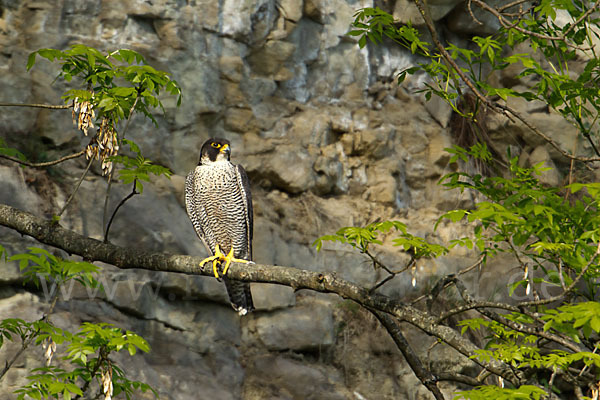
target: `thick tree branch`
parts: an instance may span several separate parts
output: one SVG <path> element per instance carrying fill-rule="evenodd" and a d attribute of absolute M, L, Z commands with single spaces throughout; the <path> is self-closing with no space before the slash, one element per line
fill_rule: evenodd
<path fill-rule="evenodd" d="M 418 328 L 427 334 L 436 337 L 467 357 L 472 356 L 478 347 L 454 329 L 447 326 L 436 324 L 436 319 L 427 313 L 381 294 L 371 293 L 367 289 L 337 277 L 336 273 L 322 273 L 288 267 L 258 264 L 246 264 L 232 263 L 228 273 L 231 278 L 247 281 L 269 283 L 289 286 L 295 289 L 303 288 L 326 293 L 335 293 L 344 298 L 353 300 L 366 307 L 394 315 L 400 321 L 404 321 Z M 129 247 L 124 248 L 83 236 L 73 231 L 63 228 L 57 223 L 45 220 L 7 205 L 0 204 L 0 224 L 48 245 L 59 248 L 70 254 L 75 254 L 91 261 L 101 261 L 123 269 L 145 269 L 149 270 L 213 276 L 212 266 L 198 267 L 202 257 L 196 257 L 163 253 L 150 253 Z M 515 377 L 509 366 L 501 362 L 493 360 L 489 362 L 472 360 L 482 367 L 516 385 L 521 384 L 522 376 Z"/>
<path fill-rule="evenodd" d="M 386 329 L 403 355 L 414 373 L 424 386 L 432 393 L 436 400 L 443 400 L 445 399 L 439 388 L 437 386 L 438 379 L 428 370 L 422 365 L 421 361 L 410 346 L 400 329 L 398 325 L 390 315 L 371 309 L 370 310 L 377 318 Z"/>

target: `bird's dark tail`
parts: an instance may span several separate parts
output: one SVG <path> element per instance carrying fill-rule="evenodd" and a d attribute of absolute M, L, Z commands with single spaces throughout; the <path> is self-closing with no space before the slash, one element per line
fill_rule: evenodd
<path fill-rule="evenodd" d="M 250 283 L 231 279 L 223 277 L 232 307 L 242 316 L 254 310 L 253 302 L 250 287 Z"/>

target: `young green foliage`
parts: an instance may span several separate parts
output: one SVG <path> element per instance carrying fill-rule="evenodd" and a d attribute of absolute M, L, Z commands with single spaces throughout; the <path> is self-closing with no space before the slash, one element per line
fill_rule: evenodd
<path fill-rule="evenodd" d="M 120 163 L 124 166 L 119 171 L 119 180 L 124 184 L 129 184 L 135 181 L 136 191 L 142 194 L 143 190 L 143 186 L 142 181 L 150 182 L 150 178 L 149 175 L 152 174 L 158 176 L 163 175 L 169 178 L 173 174 L 168 168 L 158 165 L 153 164 L 150 160 L 145 158 L 141 155 L 141 151 L 137 145 L 132 141 L 125 139 L 122 142 L 128 145 L 130 150 L 136 154 L 135 158 L 130 157 L 125 155 L 121 155 L 110 157 L 111 161 Z"/>
<path fill-rule="evenodd" d="M 489 98 L 497 96 L 505 101 L 509 97 L 521 97 L 528 101 L 539 100 L 557 111 L 586 137 L 597 131 L 597 124 L 600 113 L 600 103 L 596 88 L 600 78 L 599 62 L 594 49 L 594 41 L 598 33 L 598 17 L 589 13 L 594 2 L 541 0 L 532 12 L 521 13 L 517 20 L 506 22 L 501 31 L 485 37 L 473 36 L 471 46 L 460 47 L 452 43 L 447 44 L 445 49 L 449 55 L 459 66 L 460 70 L 482 95 Z M 409 24 L 396 24 L 391 15 L 379 8 L 365 8 L 357 11 L 350 35 L 359 37 L 359 47 L 365 47 L 368 38 L 372 43 L 380 43 L 385 36 L 427 60 L 402 71 L 398 77 L 399 84 L 409 75 L 424 72 L 432 79 L 423 90 L 428 100 L 434 94 L 447 101 L 457 113 L 469 118 L 475 118 L 476 110 L 465 111 L 458 108 L 458 101 L 464 89 L 460 73 L 447 63 L 441 53 L 431 49 L 431 43 L 421 40 L 419 32 Z M 493 71 L 499 71 L 515 65 L 520 69 L 517 78 L 532 76 L 530 87 L 502 87 L 492 84 L 489 78 Z M 585 62 L 582 74 L 574 75 L 570 73 L 569 62 L 578 57 Z M 522 43 L 531 48 L 529 53 L 506 52 L 507 48 L 514 48 Z M 518 11 L 516 2 L 514 7 L 505 11 Z M 475 107 L 480 107 L 479 98 Z"/>
<path fill-rule="evenodd" d="M 181 88 L 166 72 L 155 69 L 148 64 L 142 55 L 132 50 L 122 49 L 104 54 L 94 48 L 79 44 L 71 46 L 69 50 L 41 49 L 30 54 L 27 65 L 28 70 L 34 66 L 38 55 L 52 62 L 57 61 L 62 65 L 59 77 L 69 82 L 75 77 L 83 87 L 70 89 L 62 96 L 65 102 L 71 104 L 73 108 L 72 113 L 73 119 L 79 129 L 86 135 L 91 127 L 97 126 L 98 130 L 84 153 L 88 159 L 95 158 L 101 161 L 103 174 L 111 174 L 113 166 L 112 157 L 117 156 L 124 134 L 124 130 L 119 137 L 118 132 L 119 123 L 124 120 L 129 121 L 134 113 L 138 112 L 158 124 L 151 110 L 158 107 L 165 112 L 161 97 L 162 92 L 177 96 L 177 106 L 181 104 Z"/>
<path fill-rule="evenodd" d="M 62 285 L 72 279 L 82 284 L 91 287 L 97 287 L 99 284 L 95 277 L 100 272 L 100 268 L 90 263 L 83 261 L 77 261 L 65 260 L 55 256 L 44 249 L 33 247 L 29 247 L 29 253 L 16 254 L 9 258 L 10 261 L 18 261 L 21 272 L 25 278 L 25 282 L 33 282 L 39 288 L 41 278 L 46 279 L 50 278 Z"/>
<path fill-rule="evenodd" d="M 454 398 L 456 400 L 460 399 L 471 400 L 488 400 L 492 399 L 497 400 L 539 400 L 544 398 L 548 394 L 542 389 L 532 385 L 523 385 L 517 389 L 503 388 L 496 386 L 488 386 L 479 387 L 473 390 L 457 392 Z"/>
<path fill-rule="evenodd" d="M 63 97 L 66 103 L 76 100 L 80 102 L 88 101 L 92 104 L 92 108 L 98 111 L 98 118 L 106 116 L 113 120 L 115 124 L 120 120 L 129 118 L 130 109 L 143 113 L 157 125 L 155 118 L 151 114 L 150 109 L 158 107 L 164 110 L 162 102 L 159 98 L 162 90 L 177 97 L 177 105 L 181 104 L 181 90 L 177 82 L 171 79 L 168 73 L 157 70 L 150 66 L 142 55 L 132 50 L 124 49 L 117 50 L 104 54 L 94 48 L 76 43 L 69 50 L 48 49 L 40 49 L 30 54 L 27 63 L 27 70 L 31 69 L 35 63 L 38 55 L 52 62 L 57 61 L 61 64 L 61 70 L 59 76 L 68 82 L 77 77 L 84 85 L 86 89 L 72 89 L 67 91 Z"/>
<path fill-rule="evenodd" d="M 471 391 L 458 392 L 456 398 L 473 399 L 544 399 L 550 390 L 557 391 L 557 386 L 549 387 L 557 371 L 561 371 L 561 390 L 568 384 L 584 392 L 597 383 L 600 369 L 597 345 L 600 322 L 597 298 L 597 279 L 600 274 L 599 246 L 600 234 L 599 199 L 600 185 L 596 183 L 577 183 L 561 188 L 545 187 L 537 178 L 546 168 L 540 164 L 525 169 L 510 154 L 507 175 L 486 177 L 481 175 L 456 172 L 444 176 L 439 182 L 448 188 L 471 191 L 477 199 L 472 209 L 450 210 L 437 221 L 465 222 L 473 227 L 472 235 L 451 240 L 447 248 L 461 246 L 478 251 L 484 269 L 488 259 L 500 252 L 514 256 L 507 268 L 522 275 L 509 287 L 509 295 L 514 297 L 516 288 L 522 287 L 535 300 L 521 303 L 521 312 L 504 313 L 480 307 L 481 318 L 461 319 L 463 334 L 469 328 L 486 334 L 486 347 L 473 353 L 472 357 L 484 361 L 499 360 L 530 379 L 527 384 L 513 389 L 484 384 Z M 467 46 L 450 43 L 443 44 L 424 41 L 410 23 L 398 24 L 390 14 L 378 8 L 367 8 L 357 11 L 350 35 L 356 37 L 361 48 L 369 42 L 380 43 L 386 37 L 405 47 L 424 61 L 401 72 L 398 76 L 399 85 L 411 74 L 425 74 L 428 78 L 422 91 L 428 101 L 434 94 L 448 102 L 456 113 L 475 122 L 474 134 L 479 143 L 486 139 L 478 120 L 487 110 L 500 110 L 505 114 L 517 116 L 505 103 L 511 97 L 540 101 L 569 121 L 589 143 L 596 155 L 600 155 L 596 146 L 600 105 L 597 89 L 600 78 L 600 62 L 594 47 L 595 40 L 599 37 L 597 6 L 594 2 L 542 0 L 530 7 L 521 2 L 502 5 L 474 2 L 468 7 L 480 6 L 496 13 L 503 28 L 492 35 L 472 37 Z M 374 239 L 364 228 L 345 228 L 335 234 L 318 239 L 347 242 L 364 252 Z M 452 162 L 478 160 L 488 163 L 493 157 L 482 143 L 467 149 L 456 146 L 449 150 Z M 514 77 L 529 85 L 500 86 L 501 80 L 489 78 L 510 67 Z M 581 64 L 580 73 L 570 71 L 571 62 L 576 59 Z M 546 308 L 545 304 L 558 304 L 557 308 Z M 532 49 L 521 53 L 516 47 Z M 464 296 L 464 303 L 476 301 Z M 360 238 L 354 241 L 348 232 Z M 513 309 L 507 304 L 498 308 Z M 474 104 L 466 102 L 471 96 Z"/>
<path fill-rule="evenodd" d="M 171 172 L 166 168 L 153 164 L 144 157 L 136 144 L 117 135 L 118 124 L 124 120 L 129 120 L 134 113 L 139 112 L 157 123 L 151 112 L 155 107 L 165 110 L 160 96 L 164 93 L 177 96 L 177 106 L 182 102 L 180 86 L 166 72 L 157 70 L 147 64 L 143 56 L 135 51 L 123 49 L 105 54 L 93 48 L 77 44 L 66 50 L 42 49 L 30 54 L 27 64 L 27 71 L 34 67 L 37 56 L 62 65 L 58 77 L 68 82 L 73 80 L 82 86 L 68 90 L 62 97 L 66 103 L 72 105 L 74 122 L 86 135 L 95 122 L 98 130 L 85 150 L 86 157 L 101 159 L 103 173 L 111 172 L 113 161 L 124 164 L 119 177 L 125 183 L 135 182 L 137 191 L 142 192 L 142 181 L 148 181 L 150 174 L 170 176 Z M 19 399 L 32 398 L 69 399 L 84 396 L 93 380 L 98 381 L 101 393 L 108 398 L 114 395 L 131 399 L 136 397 L 136 391 L 151 391 L 157 397 L 157 392 L 145 383 L 129 380 L 123 371 L 108 356 L 126 349 L 132 357 L 138 350 L 149 351 L 148 343 L 133 332 L 125 331 L 105 323 L 85 323 L 76 334 L 54 327 L 49 318 L 55 303 L 52 302 L 47 314 L 37 321 L 31 322 L 16 318 L 0 320 L 0 348 L 5 340 L 22 341 L 22 349 L 6 367 L 1 378 L 22 351 L 32 343 L 46 346 L 46 366 L 34 369 L 28 378 L 29 383 L 15 391 Z M 58 286 L 74 280 L 86 287 L 97 287 L 99 268 L 88 262 L 65 260 L 43 249 L 31 247 L 28 252 L 7 258 L 1 245 L 0 255 L 9 261 L 17 261 L 25 279 L 24 283 L 31 282 L 39 288 L 42 280 L 55 282 L 54 301 L 59 293 Z M 71 371 L 49 365 L 58 345 L 66 346 L 67 355 L 63 359 L 72 365 Z M 5 147 L 0 140 L 0 154 L 25 159 L 20 152 Z M 121 142 L 128 145 L 136 157 L 117 156 Z"/>
<path fill-rule="evenodd" d="M 317 238 L 313 244 L 319 252 L 321 250 L 324 241 L 335 241 L 347 244 L 357 249 L 362 253 L 366 253 L 369 249 L 369 245 L 374 244 L 380 245 L 384 243 L 378 239 L 380 233 L 386 234 L 391 231 L 398 232 L 398 236 L 393 239 L 394 246 L 402 247 L 403 251 L 409 251 L 413 253 L 417 259 L 423 257 L 437 257 L 446 253 L 447 249 L 440 245 L 427 242 L 425 239 L 411 234 L 407 232 L 405 223 L 397 221 L 385 221 L 370 224 L 364 227 L 345 227 L 340 229 L 333 235 L 325 235 Z"/>
<path fill-rule="evenodd" d="M 122 369 L 109 358 L 111 354 L 126 350 L 132 357 L 139 350 L 147 353 L 150 349 L 147 341 L 131 331 L 125 331 L 106 323 L 84 323 L 76 334 L 53 325 L 47 315 L 31 323 L 19 318 L 7 318 L 0 321 L 0 349 L 6 340 L 21 341 L 23 351 L 30 343 L 46 346 L 46 366 L 33 369 L 27 384 L 15 390 L 18 399 L 70 399 L 83 395 L 93 381 L 98 380 L 100 390 L 110 386 L 113 396 L 121 394 L 128 399 L 134 399 L 137 391 L 150 391 L 158 398 L 157 392 L 146 383 L 129 380 Z M 73 279 L 87 287 L 95 287 L 99 285 L 96 277 L 100 269 L 93 264 L 62 259 L 41 248 L 30 247 L 28 253 L 16 254 L 11 257 L 6 256 L 4 248 L 0 245 L 0 257 L 4 257 L 6 261 L 18 261 L 26 282 L 33 282 L 38 288 L 42 279 L 52 280 L 60 286 Z M 58 344 L 66 347 L 66 355 L 62 358 L 72 366 L 71 370 L 49 365 Z"/>
<path fill-rule="evenodd" d="M 158 393 L 148 385 L 141 382 L 129 380 L 121 369 L 108 356 L 126 349 L 132 357 L 138 349 L 148 353 L 150 349 L 148 343 L 135 333 L 128 331 L 124 332 L 111 324 L 101 323 L 97 324 L 89 323 L 84 323 L 80 328 L 79 332 L 72 334 L 54 327 L 44 330 L 45 334 L 39 335 L 38 342 L 49 339 L 58 344 L 67 343 L 67 355 L 63 358 L 74 367 L 70 370 L 49 366 L 34 369 L 35 374 L 28 376 L 29 383 L 15 391 L 19 400 L 27 398 L 41 399 L 54 398 L 70 399 L 74 395 L 82 396 L 84 391 L 80 388 L 88 388 L 90 383 L 97 379 L 101 390 L 104 386 L 104 381 L 99 376 L 101 371 L 111 371 L 106 376 L 110 376 L 110 385 L 112 389 L 112 395 L 117 396 L 122 393 L 128 399 L 132 399 L 135 392 L 139 390 L 143 392 L 150 391 L 158 398 Z"/>
<path fill-rule="evenodd" d="M 78 395 L 82 396 L 83 392 L 75 383 L 78 377 L 77 373 L 70 371 L 66 371 L 62 368 L 51 366 L 32 369 L 35 374 L 27 377 L 29 383 L 25 386 L 14 391 L 18 395 L 16 400 L 22 400 L 31 398 L 36 399 L 58 399 L 69 400 Z"/>
<path fill-rule="evenodd" d="M 548 278 L 544 283 L 555 286 L 569 285 L 572 279 L 570 272 L 577 274 L 585 269 L 585 277 L 590 279 L 598 276 L 600 272 L 598 260 L 593 261 L 592 258 L 596 251 L 600 226 L 600 218 L 597 213 L 600 197 L 597 183 L 579 184 L 561 189 L 568 192 L 578 191 L 582 188 L 588 189 L 572 202 L 566 202 L 560 188 L 543 187 L 536 177 L 545 169 L 539 164 L 531 168 L 518 167 L 518 159 L 514 158 L 510 162 L 510 177 L 485 177 L 456 172 L 444 176 L 440 181 L 445 187 L 462 190 L 471 189 L 485 197 L 477 202 L 473 210 L 453 210 L 441 216 L 439 222 L 443 219 L 448 219 L 454 222 L 464 219 L 475 225 L 473 242 L 479 243 L 480 248 L 487 255 L 493 255 L 499 252 L 509 252 L 520 258 L 520 263 L 526 263 L 534 269 L 541 269 Z M 592 299 L 596 291 L 595 285 L 588 285 L 589 292 L 577 292 Z M 527 278 L 515 284 L 527 284 Z"/>
<path fill-rule="evenodd" d="M 16 149 L 7 147 L 5 147 L 6 145 L 5 141 L 1 138 L 0 139 L 0 154 L 6 155 L 7 156 L 14 157 L 22 161 L 26 161 L 27 159 L 25 155 Z"/>

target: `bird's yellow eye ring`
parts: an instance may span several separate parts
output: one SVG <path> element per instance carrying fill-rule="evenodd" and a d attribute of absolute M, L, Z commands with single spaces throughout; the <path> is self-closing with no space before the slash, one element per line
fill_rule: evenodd
<path fill-rule="evenodd" d="M 212 147 L 217 148 L 221 147 L 221 145 L 217 143 L 213 142 L 211 144 Z"/>

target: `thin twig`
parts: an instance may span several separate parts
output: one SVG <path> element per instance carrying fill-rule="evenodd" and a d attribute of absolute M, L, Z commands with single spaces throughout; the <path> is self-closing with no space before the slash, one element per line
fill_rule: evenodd
<path fill-rule="evenodd" d="M 414 257 L 411 256 L 411 260 L 403 267 L 398 270 L 393 270 L 385 265 L 380 259 L 371 253 L 368 250 L 364 252 L 373 262 L 373 263 L 377 265 L 383 269 L 390 274 L 394 275 L 399 274 L 405 271 L 410 268 L 415 261 Z"/>
<path fill-rule="evenodd" d="M 83 180 L 87 174 L 89 170 L 94 159 L 95 158 L 91 157 L 85 170 L 77 183 L 75 188 L 60 211 L 57 215 L 60 217 L 64 212 L 74 197 L 74 196 L 78 190 Z"/>
<path fill-rule="evenodd" d="M 482 254 L 475 263 L 462 270 L 457 273 L 457 275 L 461 275 L 469 272 L 482 264 L 485 255 Z M 432 295 L 429 293 L 420 296 L 412 301 L 410 305 L 413 305 L 426 298 L 428 298 Z M 440 291 L 452 286 L 452 282 L 446 282 L 443 286 L 440 290 Z"/>
<path fill-rule="evenodd" d="M 475 309 L 492 308 L 501 309 L 509 311 L 521 313 L 521 310 L 517 307 L 508 304 L 495 302 L 485 301 L 474 301 L 455 308 L 444 313 L 438 317 L 436 323 L 440 323 L 444 320 L 454 315 L 470 310 Z"/>
<path fill-rule="evenodd" d="M 540 337 L 552 341 L 565 347 L 574 352 L 580 352 L 584 350 L 573 342 L 563 336 L 553 334 L 548 331 L 541 330 L 536 327 L 532 327 L 512 321 L 500 315 L 485 308 L 477 308 L 477 311 L 490 319 L 495 321 L 516 331 Z M 453 282 L 459 293 L 465 302 L 470 303 L 477 303 L 468 292 L 463 282 L 455 278 Z M 532 315 L 521 311 L 517 311 L 526 315 Z"/>
<path fill-rule="evenodd" d="M 106 193 L 105 198 L 103 213 L 103 226 L 107 226 L 108 206 L 110 193 L 112 186 L 112 179 L 113 175 L 116 171 L 116 164 L 114 164 L 109 174 L 108 179 L 108 184 Z M 128 128 L 133 115 L 134 110 L 137 103 L 140 98 L 140 94 L 139 93 L 129 111 L 129 114 L 124 128 L 122 132 L 122 137 L 120 138 L 121 142 L 125 137 L 125 134 Z"/>
<path fill-rule="evenodd" d="M 379 288 L 394 278 L 395 278 L 396 275 L 394 274 L 390 274 L 385 278 L 371 287 L 369 290 L 370 293 L 372 293 Z"/>
<path fill-rule="evenodd" d="M 580 387 L 576 385 L 574 385 L 574 391 L 576 396 L 578 400 L 584 400 L 585 398 L 582 391 Z"/>
<path fill-rule="evenodd" d="M 81 389 L 81 392 L 85 395 L 88 389 L 90 384 L 94 379 L 102 363 L 105 359 L 105 355 L 102 346 L 99 351 L 99 357 L 93 368 L 90 372 L 90 379 L 85 381 Z M 81 397 L 79 394 L 74 397 L 74 400 L 80 399 Z"/>
<path fill-rule="evenodd" d="M 74 106 L 72 104 L 68 105 L 57 105 L 43 104 L 21 103 L 12 103 L 0 102 L 0 106 L 3 107 L 27 107 L 34 108 L 57 109 L 66 109 L 71 108 Z"/>
<path fill-rule="evenodd" d="M 588 367 L 588 365 L 584 365 L 584 366 L 580 372 L 579 371 L 578 377 L 582 376 L 584 374 Z M 595 354 L 598 349 L 598 347 L 594 347 L 592 354 Z"/>
<path fill-rule="evenodd" d="M 477 19 L 473 13 L 471 5 L 472 1 L 473 0 L 468 0 L 467 7 L 467 8 L 472 20 L 479 25 L 483 25 L 483 23 Z"/>
<path fill-rule="evenodd" d="M 590 267 L 594 263 L 596 259 L 600 254 L 600 243 L 599 241 L 596 251 L 593 256 L 590 260 L 572 282 L 563 292 L 555 296 L 549 298 L 533 301 L 519 303 L 518 306 L 521 307 L 535 306 L 547 304 L 561 299 L 568 293 L 573 290 Z"/>
<path fill-rule="evenodd" d="M 382 263 L 380 259 L 375 256 L 367 250 L 368 251 L 363 252 L 371 259 L 375 266 L 378 266 L 385 270 L 389 275 L 381 281 L 377 283 L 372 287 L 369 290 L 371 293 L 392 279 L 397 275 L 407 270 L 416 263 L 416 259 L 411 256 L 411 258 L 405 266 L 398 270 L 393 270 Z"/>
<path fill-rule="evenodd" d="M 558 273 L 560 282 L 563 289 L 564 290 L 566 290 L 566 285 L 564 280 L 562 266 L 563 264 L 562 257 L 559 257 L 558 262 Z"/>
<path fill-rule="evenodd" d="M 510 8 L 517 5 L 520 5 L 530 0 L 518 0 L 502 6 L 497 9 L 498 12 L 502 12 L 506 9 Z"/>
<path fill-rule="evenodd" d="M 595 2 L 594 6 L 581 15 L 562 35 L 558 36 L 543 35 L 523 28 L 517 25 L 518 21 L 515 23 L 508 22 L 505 17 L 497 10 L 484 2 L 480 0 L 469 0 L 476 4 L 481 8 L 489 12 L 495 16 L 503 27 L 508 28 L 508 27 L 513 28 L 521 33 L 541 39 L 553 41 L 565 41 L 568 34 L 582 21 L 595 11 L 598 6 L 599 2 Z"/>
<path fill-rule="evenodd" d="M 481 254 L 477 261 L 475 263 L 468 267 L 458 272 L 457 275 L 459 275 L 459 276 L 469 272 L 477 267 L 481 265 L 485 257 L 485 254 Z"/>
<path fill-rule="evenodd" d="M 33 163 L 28 161 L 24 161 L 12 156 L 5 155 L 0 153 L 0 158 L 8 159 L 8 160 L 27 166 L 37 168 L 42 168 L 58 164 L 65 161 L 76 158 L 80 157 L 85 154 L 85 149 L 82 151 L 62 157 L 56 160 L 46 162 L 38 163 Z"/>
<path fill-rule="evenodd" d="M 445 61 L 456 73 L 477 98 L 493 110 L 509 118 L 513 116 L 526 126 L 531 131 L 542 138 L 565 157 L 585 162 L 600 161 L 599 157 L 582 157 L 574 156 L 565 151 L 552 139 L 526 120 L 520 113 L 508 106 L 493 102 L 482 94 L 465 74 L 441 43 L 435 27 L 426 7 L 424 5 L 422 0 L 414 0 L 416 5 L 424 20 L 425 24 L 431 35 L 433 42 Z M 472 0 L 477 4 L 482 3 L 478 0 Z"/>
<path fill-rule="evenodd" d="M 548 383 L 548 395 L 551 395 L 552 393 L 552 386 L 553 388 L 555 378 L 557 374 L 557 368 L 555 367 L 554 366 L 553 371 L 551 377 Z"/>
<path fill-rule="evenodd" d="M 110 228 L 112 224 L 113 220 L 117 213 L 117 212 L 122 205 L 128 200 L 132 197 L 137 194 L 140 194 L 136 190 L 137 179 L 134 179 L 132 191 L 129 195 L 122 199 L 115 209 L 107 225 L 106 231 L 104 237 L 104 243 L 108 243 L 108 239 Z"/>
<path fill-rule="evenodd" d="M 574 160 L 570 160 L 570 164 L 568 178 L 568 185 L 570 186 L 573 182 L 573 178 Z M 565 193 L 565 200 L 568 200 L 569 196 L 569 195 L 571 192 L 570 190 L 566 190 Z"/>
<path fill-rule="evenodd" d="M 479 386 L 483 383 L 472 377 L 466 375 L 450 373 L 446 372 L 436 373 L 438 381 L 451 381 L 460 383 L 475 387 L 475 386 Z"/>

